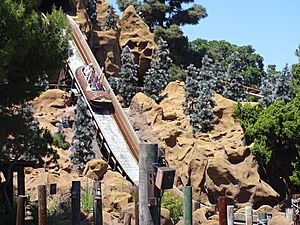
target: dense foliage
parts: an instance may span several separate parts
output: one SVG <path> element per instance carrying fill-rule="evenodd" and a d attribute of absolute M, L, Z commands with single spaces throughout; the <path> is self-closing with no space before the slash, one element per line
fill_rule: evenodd
<path fill-rule="evenodd" d="M 171 215 L 171 217 L 175 225 L 178 222 L 183 215 L 183 204 L 178 197 L 174 196 L 171 192 L 165 192 L 161 200 L 161 207 L 169 210 Z"/>
<path fill-rule="evenodd" d="M 263 80 L 261 88 L 263 97 L 263 102 L 267 105 L 269 105 L 273 103 L 278 99 L 285 100 L 283 101 L 287 102 L 291 101 L 295 93 L 292 81 L 292 75 L 289 70 L 287 66 L 283 69 L 283 71 L 282 72 L 278 72 L 272 73 Z"/>
<path fill-rule="evenodd" d="M 108 13 L 105 17 L 105 20 L 103 25 L 103 29 L 105 30 L 109 30 L 111 29 L 116 30 L 117 28 L 117 22 L 119 18 L 114 9 L 112 6 L 109 6 Z"/>
<path fill-rule="evenodd" d="M 70 148 L 71 152 L 70 158 L 76 169 L 83 172 L 86 163 L 91 160 L 95 158 L 95 153 L 93 152 L 92 143 L 94 136 L 94 131 L 91 113 L 87 108 L 86 104 L 81 97 L 79 97 L 76 104 L 76 108 L 74 121 L 73 128 L 73 134 L 72 143 Z"/>
<path fill-rule="evenodd" d="M 241 74 L 242 70 L 241 69 L 241 60 L 237 54 L 233 54 L 233 55 L 229 57 L 231 58 L 231 62 L 228 66 L 227 71 L 225 77 L 224 88 L 223 95 L 227 98 L 237 101 L 239 100 L 243 100 L 245 96 L 244 91 L 245 93 L 243 86 L 244 80 Z"/>
<path fill-rule="evenodd" d="M 64 128 L 68 128 L 69 126 L 69 122 L 68 117 L 64 115 L 61 119 L 61 121 L 56 124 L 57 130 L 54 134 L 53 137 L 53 144 L 58 147 L 67 150 L 70 146 L 70 145 L 66 140 L 66 136 L 64 132 Z"/>
<path fill-rule="evenodd" d="M 97 24 L 97 15 L 96 0 L 88 0 L 88 2 L 86 10 L 89 17 L 92 23 L 93 24 Z"/>
<path fill-rule="evenodd" d="M 212 98 L 214 93 L 214 78 L 213 67 L 214 69 L 213 61 L 207 56 L 205 56 L 202 61 L 202 66 L 199 70 L 192 65 L 191 64 L 188 68 L 187 76 L 185 84 L 185 90 L 186 98 L 184 104 L 184 112 L 190 116 L 190 124 L 192 125 L 192 129 L 193 133 L 200 132 L 208 132 L 211 128 L 214 117 L 213 108 L 216 104 Z"/>
<path fill-rule="evenodd" d="M 4 0 L 0 2 L 0 100 L 0 144 L 1 158 L 5 160 L 10 160 L 14 161 L 22 157 L 28 158 L 41 162 L 44 155 L 56 154 L 46 143 L 52 143 L 52 139 L 48 131 L 38 128 L 38 122 L 32 117 L 33 108 L 25 102 L 33 99 L 46 89 L 47 85 L 47 73 L 52 72 L 64 64 L 68 58 L 69 48 L 68 49 L 70 34 L 65 17 L 61 11 L 53 10 L 52 14 L 42 17 L 37 11 L 39 1 L 30 1 L 30 3 L 25 3 L 20 0 Z"/>
<path fill-rule="evenodd" d="M 254 48 L 249 45 L 243 46 L 239 46 L 235 45 L 223 40 L 222 41 L 212 40 L 214 41 L 209 41 L 201 39 L 196 39 L 190 43 L 191 57 L 191 63 L 195 64 L 197 67 L 201 67 L 201 61 L 205 54 L 207 55 L 215 61 L 219 61 L 222 70 L 226 70 L 231 62 L 231 55 L 236 54 L 239 56 L 240 61 L 240 65 L 241 75 L 243 76 L 245 84 L 248 86 L 259 87 L 262 79 L 265 76 L 263 60 L 263 57 L 256 53 Z"/>
<path fill-rule="evenodd" d="M 38 6 L 36 1 L 30 1 L 30 4 L 19 0 L 4 0 L 0 2 L 0 57 L 0 105 L 10 106 L 13 104 L 19 104 L 32 99 L 40 94 L 47 87 L 46 76 L 64 64 L 68 58 L 70 33 L 68 27 L 66 19 L 62 12 L 54 10 L 51 14 L 44 18 L 36 12 Z"/>
<path fill-rule="evenodd" d="M 127 105 L 129 105 L 132 99 L 136 93 L 137 83 L 137 69 L 135 64 L 134 63 L 134 56 L 129 47 L 125 46 L 122 51 L 121 58 L 121 65 L 120 72 L 119 75 L 121 76 L 113 81 L 115 84 L 117 91 L 124 99 Z"/>
<path fill-rule="evenodd" d="M 162 98 L 160 95 L 161 90 L 165 88 L 168 83 L 170 79 L 169 72 L 170 66 L 172 62 L 171 58 L 169 56 L 169 51 L 168 46 L 166 41 L 165 41 L 161 38 L 159 38 L 158 43 L 158 47 L 155 51 L 153 58 L 154 56 L 154 58 L 150 65 L 150 69 L 147 71 L 145 76 L 144 77 L 144 91 L 146 95 L 152 98 L 157 102 L 159 102 Z"/>
<path fill-rule="evenodd" d="M 11 108 L 6 109 L 4 114 L 3 110 L 0 114 L 1 125 L 0 142 L 0 147 L 1 161 L 10 161 L 15 162 L 16 160 L 23 159 L 35 161 L 38 163 L 43 163 L 43 157 L 47 155 L 52 155 L 57 156 L 55 151 L 47 145 L 52 143 L 53 139 L 49 131 L 38 127 L 39 123 L 33 116 L 33 107 L 28 104 L 22 104 L 22 105 Z M 9 135 L 7 138 L 7 133 Z"/>
<path fill-rule="evenodd" d="M 289 185 L 289 181 L 300 190 L 300 169 L 299 165 L 300 153 L 299 139 L 300 125 L 300 93 L 293 100 L 286 104 L 283 100 L 278 100 L 273 104 L 266 108 L 261 104 L 252 107 L 248 105 L 243 106 L 238 104 L 235 111 L 237 116 L 241 119 L 241 124 L 246 134 L 246 139 L 248 143 L 255 142 L 251 150 L 268 174 L 277 177 L 283 177 Z"/>

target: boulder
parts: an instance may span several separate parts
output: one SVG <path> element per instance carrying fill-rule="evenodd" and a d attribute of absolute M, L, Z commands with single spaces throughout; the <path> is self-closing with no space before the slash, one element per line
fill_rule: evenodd
<path fill-rule="evenodd" d="M 106 172 L 108 168 L 108 164 L 103 160 L 99 159 L 96 159 L 88 161 L 83 172 L 83 176 L 87 177 L 93 180 L 102 180 L 103 176 Z"/>
<path fill-rule="evenodd" d="M 293 221 L 289 220 L 286 218 L 285 218 L 284 214 L 277 214 L 273 216 L 269 222 L 268 225 L 293 225 L 294 223 Z"/>

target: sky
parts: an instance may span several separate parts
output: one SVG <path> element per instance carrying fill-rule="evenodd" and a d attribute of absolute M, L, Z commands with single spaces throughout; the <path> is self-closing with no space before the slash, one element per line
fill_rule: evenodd
<path fill-rule="evenodd" d="M 195 3 L 200 4 L 207 9 L 208 16 L 197 25 L 186 25 L 182 27 L 183 32 L 188 37 L 190 41 L 200 38 L 210 40 L 225 40 L 237 45 L 251 45 L 264 59 L 265 68 L 270 64 L 275 64 L 280 71 L 287 63 L 291 65 L 298 62 L 298 58 L 293 54 L 300 43 L 300 22 L 299 18 L 300 8 L 300 0 L 195 0 Z M 109 1 L 117 8 L 115 0 Z"/>
<path fill-rule="evenodd" d="M 199 38 L 210 40 L 225 40 L 237 45 L 251 45 L 264 59 L 265 69 L 267 64 L 273 64 L 277 65 L 277 69 L 282 69 L 287 62 L 289 65 L 299 62 L 294 53 L 300 42 L 300 22 L 299 18 L 300 8 L 300 0 L 209 0 L 196 0 L 195 3 L 200 4 L 207 9 L 208 16 L 197 25 L 186 25 L 182 27 L 183 31 L 190 41 Z"/>

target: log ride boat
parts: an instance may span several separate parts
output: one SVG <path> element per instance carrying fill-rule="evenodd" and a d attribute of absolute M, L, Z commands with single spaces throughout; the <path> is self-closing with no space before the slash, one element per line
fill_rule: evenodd
<path fill-rule="evenodd" d="M 90 86 L 83 72 L 84 68 L 84 66 L 80 66 L 82 67 L 77 68 L 75 72 L 75 75 L 87 99 L 92 107 L 98 109 L 113 109 L 110 96 L 109 91 L 105 90 L 91 90 Z M 104 85 L 103 88 L 104 89 Z"/>

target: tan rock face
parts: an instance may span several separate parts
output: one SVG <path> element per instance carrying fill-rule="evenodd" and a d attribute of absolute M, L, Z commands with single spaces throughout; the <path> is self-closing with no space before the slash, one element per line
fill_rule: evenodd
<path fill-rule="evenodd" d="M 83 172 L 83 176 L 87 177 L 93 180 L 101 180 L 106 172 L 107 172 L 108 166 L 108 165 L 104 160 L 100 159 L 96 159 L 92 160 L 87 163 Z"/>
<path fill-rule="evenodd" d="M 60 122 L 62 117 L 65 115 L 72 121 L 72 119 L 74 116 L 74 106 L 68 107 L 66 103 L 69 97 L 69 94 L 61 90 L 55 89 L 50 89 L 43 93 L 37 98 L 33 100 L 33 106 L 35 110 L 34 116 L 38 119 L 41 127 L 49 129 L 53 133 L 57 131 L 56 123 Z M 72 127 L 63 129 L 66 135 L 66 140 L 71 143 L 72 133 Z"/>
<path fill-rule="evenodd" d="M 213 130 L 207 133 L 200 133 L 193 136 L 189 122 L 189 118 L 183 113 L 182 104 L 184 100 L 184 83 L 176 81 L 169 84 L 162 94 L 167 96 L 158 106 L 154 101 L 143 94 L 139 93 L 134 97 L 128 113 L 136 130 L 139 130 L 138 134 L 141 139 L 156 143 L 160 146 L 165 149 L 165 156 L 171 167 L 176 168 L 176 174 L 175 183 L 180 189 L 187 184 L 191 184 L 193 189 L 193 198 L 204 203 L 212 203 L 216 204 L 218 196 L 225 195 L 233 200 L 237 207 L 241 207 L 250 202 L 256 208 L 263 204 L 275 205 L 278 200 L 278 194 L 267 184 L 261 180 L 257 171 L 258 167 L 256 162 L 250 153 L 249 146 L 243 146 L 243 132 L 238 120 L 233 115 L 233 107 L 235 102 L 226 99 L 219 95 L 214 96 L 217 106 L 214 110 L 216 118 Z"/>
<path fill-rule="evenodd" d="M 157 46 L 155 43 L 155 38 L 154 34 L 150 32 L 149 28 L 142 20 L 135 10 L 133 6 L 129 6 L 124 12 L 117 25 L 119 29 L 103 31 L 97 26 L 92 26 L 85 9 L 86 1 L 74 0 L 73 5 L 76 5 L 76 15 L 74 19 L 83 33 L 87 36 L 87 41 L 100 65 L 100 66 L 104 67 L 105 71 L 108 76 L 118 76 L 120 65 L 120 61 L 121 49 L 128 45 L 131 49 L 135 57 L 135 62 L 138 66 L 138 75 L 141 83 L 143 73 L 144 75 L 150 66 L 150 64 L 154 50 Z M 97 20 L 99 24 L 103 24 L 109 8 L 109 3 L 105 1 L 100 1 L 96 3 L 97 9 Z"/>
<path fill-rule="evenodd" d="M 36 169 L 30 168 L 25 168 L 25 183 L 26 191 L 30 196 L 32 200 L 36 200 L 38 185 L 42 184 L 46 184 L 48 188 L 51 183 L 57 183 L 57 194 L 53 195 L 48 198 L 48 204 L 54 204 L 54 207 L 61 207 L 56 204 L 70 203 L 70 189 L 73 181 L 77 180 L 81 181 L 82 194 L 92 190 L 92 181 L 85 177 L 81 176 L 74 170 L 69 158 L 70 151 L 57 148 L 57 152 L 60 157 L 56 163 L 51 158 L 45 158 L 46 163 L 45 167 Z M 118 173 L 110 170 L 107 171 L 107 164 L 102 160 L 97 160 L 94 162 L 90 162 L 87 167 L 87 174 L 94 173 L 101 177 L 104 173 L 102 184 L 102 194 L 104 206 L 103 210 L 104 220 L 104 224 L 123 224 L 123 221 L 120 221 L 120 214 L 126 210 L 131 209 L 130 213 L 134 215 L 134 209 L 132 199 L 133 185 Z M 41 126 L 49 129 L 53 134 L 57 129 L 54 125 L 60 121 L 63 115 L 67 115 L 73 120 L 75 107 L 69 107 L 65 104 L 68 99 L 68 93 L 64 92 L 64 91 L 52 89 L 43 93 L 33 101 L 33 106 L 35 110 L 34 116 L 39 120 Z M 72 136 L 72 128 L 65 128 L 64 130 L 67 136 L 67 139 L 70 143 Z M 0 172 L 0 182 L 2 180 Z"/>
<path fill-rule="evenodd" d="M 133 6 L 129 6 L 124 12 L 119 22 L 120 29 L 120 33 L 119 44 L 122 49 L 127 45 L 129 46 L 135 56 L 135 63 L 139 65 L 138 70 L 138 74 L 144 74 L 149 67 L 154 49 L 157 48 L 154 39 L 155 37 L 153 33 L 151 33 L 149 27 L 143 22 L 141 18 L 136 12 Z"/>

